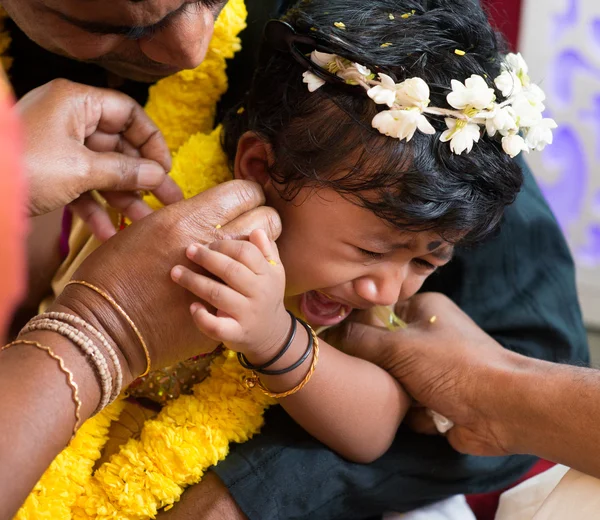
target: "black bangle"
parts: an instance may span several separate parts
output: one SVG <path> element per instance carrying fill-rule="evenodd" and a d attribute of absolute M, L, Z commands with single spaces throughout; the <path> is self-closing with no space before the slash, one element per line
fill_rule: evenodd
<path fill-rule="evenodd" d="M 291 366 L 287 368 L 278 370 L 273 370 L 255 369 L 255 372 L 259 373 L 263 375 L 274 376 L 284 375 L 293 371 L 302 365 L 309 357 L 313 351 L 314 347 L 314 342 L 312 333 L 310 328 L 308 324 L 302 320 L 298 319 L 298 320 L 304 327 L 307 332 L 309 340 L 307 348 L 305 352 L 301 358 L 295 363 Z"/>
<path fill-rule="evenodd" d="M 237 355 L 239 363 L 245 368 L 249 370 L 253 370 L 259 372 L 272 365 L 282 358 L 284 354 L 288 351 L 292 344 L 296 334 L 297 330 L 297 321 L 294 315 L 289 311 L 287 311 L 292 320 L 292 329 L 288 340 L 286 344 L 280 352 L 276 356 L 266 363 L 262 365 L 258 366 L 252 365 L 242 353 L 238 353 Z"/>

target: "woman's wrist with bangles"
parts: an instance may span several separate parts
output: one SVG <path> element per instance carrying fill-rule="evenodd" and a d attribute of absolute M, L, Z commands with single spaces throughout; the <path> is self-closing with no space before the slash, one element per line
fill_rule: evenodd
<path fill-rule="evenodd" d="M 98 318 L 98 309 L 106 309 L 107 304 L 131 330 L 138 344 L 137 348 L 142 350 L 145 366 L 140 375 L 146 375 L 151 369 L 151 358 L 145 339 L 135 323 L 124 309 L 110 294 L 98 287 L 85 281 L 72 281 L 67 286 L 87 290 L 88 296 L 95 293 L 105 303 L 93 305 L 85 296 L 85 291 L 76 298 L 71 300 L 72 306 L 64 305 L 64 296 L 63 303 L 57 302 L 46 312 L 35 317 L 27 323 L 15 341 L 0 348 L 0 353 L 19 349 L 24 350 L 43 352 L 57 367 L 64 376 L 66 385 L 70 388 L 74 407 L 74 420 L 73 435 L 86 418 L 99 412 L 116 399 L 124 388 L 130 384 L 137 370 L 132 368 L 127 355 L 130 339 L 125 334 L 126 349 L 119 346 L 119 340 L 115 339 L 114 330 L 120 331 L 115 324 L 111 330 L 104 320 Z M 93 307 L 97 312 L 91 313 Z M 109 335 L 108 330 L 114 331 Z"/>
<path fill-rule="evenodd" d="M 144 373 L 148 368 L 147 357 L 138 337 L 127 321 L 123 317 L 108 301 L 99 294 L 82 285 L 72 284 L 66 287 L 49 310 L 59 312 L 76 315 L 102 333 L 113 348 L 120 361 L 123 375 L 123 387 L 125 388 Z M 129 307 L 115 295 L 114 299 L 119 301 L 121 307 Z"/>

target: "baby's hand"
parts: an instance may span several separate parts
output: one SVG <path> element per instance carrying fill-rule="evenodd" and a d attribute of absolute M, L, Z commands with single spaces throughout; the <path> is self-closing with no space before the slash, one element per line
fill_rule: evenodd
<path fill-rule="evenodd" d="M 199 274 L 183 266 L 176 266 L 172 271 L 173 280 L 216 309 L 216 313 L 211 313 L 203 303 L 193 303 L 190 309 L 195 323 L 204 334 L 223 343 L 232 350 L 246 354 L 262 355 L 278 351 L 285 344 L 290 327 L 290 319 L 283 302 L 285 287 L 285 271 L 280 261 L 276 244 L 269 240 L 264 230 L 254 230 L 250 236 L 250 241 L 224 240 L 217 241 L 207 246 L 194 245 L 187 249 L 187 257 L 218 279 Z"/>

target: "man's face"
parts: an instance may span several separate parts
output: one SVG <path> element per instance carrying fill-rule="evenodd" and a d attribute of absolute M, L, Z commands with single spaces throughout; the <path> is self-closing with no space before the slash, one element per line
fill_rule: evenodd
<path fill-rule="evenodd" d="M 1 4 L 16 23 L 33 41 L 51 52 L 82 61 L 95 63 L 120 76 L 134 80 L 152 82 L 181 70 L 195 68 L 204 60 L 212 34 L 215 19 L 227 0 L 0 0 Z"/>

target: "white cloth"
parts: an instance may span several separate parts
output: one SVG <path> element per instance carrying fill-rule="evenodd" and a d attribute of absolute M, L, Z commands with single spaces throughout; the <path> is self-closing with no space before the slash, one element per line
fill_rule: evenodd
<path fill-rule="evenodd" d="M 502 495 L 495 520 L 598 520 L 600 516 L 600 480 L 562 466 L 557 466 L 508 491 Z"/>
<path fill-rule="evenodd" d="M 463 495 L 459 495 L 451 498 L 405 514 L 392 513 L 388 513 L 383 516 L 383 520 L 476 520 Z"/>
<path fill-rule="evenodd" d="M 499 504 L 495 519 L 498 520 L 532 520 L 534 516 L 542 504 L 559 483 L 569 469 L 564 466 L 554 466 L 548 470 L 527 480 L 502 494 Z"/>

